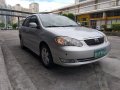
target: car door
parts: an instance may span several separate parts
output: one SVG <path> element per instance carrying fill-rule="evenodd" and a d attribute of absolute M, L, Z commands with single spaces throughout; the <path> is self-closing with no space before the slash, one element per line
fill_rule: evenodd
<path fill-rule="evenodd" d="M 25 46 L 28 47 L 29 47 L 29 41 L 28 36 L 29 26 L 29 22 L 31 17 L 27 17 L 23 23 L 20 29 L 20 33 L 23 40 Z"/>
<path fill-rule="evenodd" d="M 27 30 L 28 30 L 27 33 L 27 37 L 29 45 L 29 47 L 33 52 L 38 53 L 39 53 L 39 47 L 38 49 L 40 40 L 39 34 L 40 32 L 40 24 L 38 19 L 37 16 L 33 15 L 33 17 L 32 15 L 28 24 L 29 26 Z M 30 23 L 34 23 L 38 26 L 36 27 L 32 27 L 31 28 Z"/>

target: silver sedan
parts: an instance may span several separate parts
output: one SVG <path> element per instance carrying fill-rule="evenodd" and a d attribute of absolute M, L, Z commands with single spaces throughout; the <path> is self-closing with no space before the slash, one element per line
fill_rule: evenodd
<path fill-rule="evenodd" d="M 26 47 L 28 48 L 38 55 L 40 55 L 41 59 L 42 62 L 45 67 L 49 68 L 53 66 L 56 64 L 64 66 L 78 66 L 80 65 L 92 63 L 104 59 L 102 58 L 106 57 L 110 50 L 110 44 L 105 34 L 99 31 L 89 28 L 87 28 L 80 26 L 75 22 L 68 18 L 64 16 L 53 14 L 37 14 L 27 17 L 20 28 L 19 32 L 20 42 L 22 48 Z"/>

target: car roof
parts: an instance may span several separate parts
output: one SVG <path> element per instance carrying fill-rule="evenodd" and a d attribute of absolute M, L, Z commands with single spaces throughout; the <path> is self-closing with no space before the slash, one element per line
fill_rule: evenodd
<path fill-rule="evenodd" d="M 48 12 L 42 12 L 44 13 L 39 13 L 30 15 L 25 18 L 27 18 L 34 15 L 36 16 L 41 15 L 47 15 L 45 14 L 50 15 L 48 14 L 52 15 L 50 14 L 57 15 L 59 14 L 56 14 Z"/>

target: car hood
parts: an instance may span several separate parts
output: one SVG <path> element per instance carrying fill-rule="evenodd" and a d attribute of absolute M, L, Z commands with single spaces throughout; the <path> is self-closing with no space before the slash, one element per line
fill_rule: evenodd
<path fill-rule="evenodd" d="M 52 33 L 56 36 L 66 36 L 80 40 L 83 40 L 89 38 L 102 37 L 104 34 L 101 32 L 90 28 L 82 27 L 55 27 L 53 28 L 47 28 L 47 32 L 48 31 Z"/>

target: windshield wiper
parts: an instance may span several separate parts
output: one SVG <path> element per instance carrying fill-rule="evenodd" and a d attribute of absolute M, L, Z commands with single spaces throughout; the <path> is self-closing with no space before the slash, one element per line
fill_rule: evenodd
<path fill-rule="evenodd" d="M 72 25 L 60 26 L 52 25 L 54 26 L 50 25 L 52 26 L 45 26 L 48 27 L 78 27 L 78 25 Z"/>
<path fill-rule="evenodd" d="M 54 26 L 45 26 L 48 27 L 62 27 L 60 26 L 56 26 L 52 25 Z"/>
<path fill-rule="evenodd" d="M 65 26 L 60 26 L 63 27 L 78 27 L 78 25 L 67 25 Z"/>

